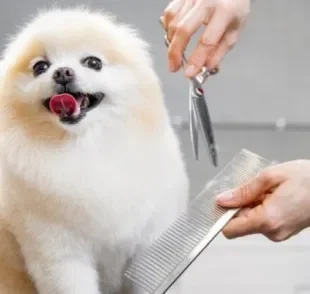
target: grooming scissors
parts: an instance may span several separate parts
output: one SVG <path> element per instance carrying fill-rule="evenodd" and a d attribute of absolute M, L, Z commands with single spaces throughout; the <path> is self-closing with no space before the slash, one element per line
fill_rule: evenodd
<path fill-rule="evenodd" d="M 205 99 L 204 91 L 202 85 L 210 75 L 216 74 L 219 71 L 216 69 L 210 71 L 204 67 L 201 73 L 190 79 L 189 94 L 189 110 L 190 130 L 190 134 L 193 151 L 195 155 L 197 161 L 199 157 L 199 134 L 199 125 L 205 144 L 208 149 L 211 162 L 214 166 L 218 165 L 217 151 L 215 146 L 215 142 L 214 138 L 212 125 L 207 105 Z M 171 42 L 168 39 L 167 34 L 165 34 L 165 43 L 168 48 Z M 182 58 L 182 66 L 187 63 L 185 55 L 183 53 Z M 166 30 L 161 20 L 159 21 L 166 32 Z"/>

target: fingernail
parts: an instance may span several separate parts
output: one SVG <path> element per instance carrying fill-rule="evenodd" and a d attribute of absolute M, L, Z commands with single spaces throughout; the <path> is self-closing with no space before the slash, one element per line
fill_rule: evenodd
<path fill-rule="evenodd" d="M 190 65 L 186 68 L 185 73 L 185 74 L 187 77 L 191 77 L 195 75 L 196 71 L 196 67 L 194 65 Z"/>
<path fill-rule="evenodd" d="M 164 16 L 162 16 L 160 17 L 160 21 L 164 26 Z"/>
<path fill-rule="evenodd" d="M 169 61 L 169 67 L 170 71 L 174 72 L 175 71 L 175 67 L 174 63 L 170 60 Z"/>
<path fill-rule="evenodd" d="M 233 198 L 233 193 L 230 191 L 226 192 L 225 192 L 221 194 L 216 197 L 216 201 L 220 203 L 225 203 L 231 201 Z"/>

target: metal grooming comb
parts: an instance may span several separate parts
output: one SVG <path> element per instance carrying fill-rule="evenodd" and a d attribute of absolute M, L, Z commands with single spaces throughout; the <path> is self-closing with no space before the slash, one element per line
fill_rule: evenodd
<path fill-rule="evenodd" d="M 126 279 L 140 288 L 150 294 L 164 294 L 171 287 L 182 274 L 220 232 L 231 218 L 237 213 L 239 209 L 225 209 L 217 205 L 215 201 L 216 195 L 223 192 L 234 188 L 246 182 L 256 175 L 265 168 L 275 163 L 245 149 L 242 149 L 222 170 L 222 171 L 209 182 L 204 189 L 191 203 L 188 208 L 150 247 L 134 260 L 125 273 Z"/>
<path fill-rule="evenodd" d="M 197 161 L 199 156 L 198 144 L 199 138 L 198 134 L 200 129 L 203 139 L 209 152 L 210 159 L 213 165 L 217 166 L 218 162 L 217 155 L 217 151 L 215 146 L 215 142 L 212 125 L 210 117 L 209 112 L 205 99 L 204 91 L 202 86 L 209 76 L 216 74 L 219 69 L 209 70 L 205 67 L 203 67 L 202 71 L 194 77 L 190 79 L 189 96 L 189 115 L 190 135 L 194 153 Z M 170 43 L 166 31 L 165 38 L 165 45 L 169 48 Z M 188 62 L 184 54 L 182 54 L 182 67 Z M 161 19 L 160 21 L 161 26 L 166 30 Z"/>

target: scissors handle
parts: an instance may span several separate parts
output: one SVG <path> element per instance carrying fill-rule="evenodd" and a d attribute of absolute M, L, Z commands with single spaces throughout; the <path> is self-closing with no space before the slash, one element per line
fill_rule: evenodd
<path fill-rule="evenodd" d="M 219 69 L 217 68 L 211 69 L 213 70 L 208 70 L 207 67 L 204 66 L 201 71 L 201 72 L 196 75 L 193 79 L 198 83 L 203 84 L 207 78 L 211 75 L 218 73 Z M 182 64 L 183 70 L 187 62 L 187 58 L 186 58 L 184 53 L 182 53 Z M 168 48 L 170 44 L 170 43 L 168 39 L 167 35 L 165 35 L 165 43 Z"/>

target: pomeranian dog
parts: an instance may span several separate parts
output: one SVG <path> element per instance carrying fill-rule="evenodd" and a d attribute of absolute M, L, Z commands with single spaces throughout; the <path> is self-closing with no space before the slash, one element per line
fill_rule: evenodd
<path fill-rule="evenodd" d="M 25 24 L 6 46 L 1 63 L 0 114 L 1 220 L 0 245 L 0 293 L 47 294 L 92 294 L 137 293 L 135 289 L 124 286 L 123 274 L 127 266 L 136 255 L 152 243 L 186 207 L 188 202 L 189 183 L 185 165 L 177 136 L 174 131 L 165 104 L 160 82 L 155 72 L 147 44 L 135 29 L 119 22 L 110 14 L 80 8 L 68 9 L 55 8 L 37 14 L 32 20 Z"/>

